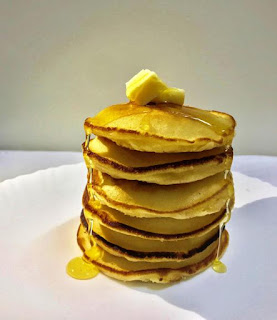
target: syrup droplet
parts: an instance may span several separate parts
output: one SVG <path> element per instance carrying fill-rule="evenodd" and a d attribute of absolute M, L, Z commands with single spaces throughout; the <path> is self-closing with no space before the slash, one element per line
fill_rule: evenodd
<path fill-rule="evenodd" d="M 94 190 L 92 194 L 92 198 L 91 200 L 92 204 L 95 209 L 100 209 L 102 205 L 101 204 L 100 200 L 99 199 L 95 193 Z"/>
<path fill-rule="evenodd" d="M 231 146 L 230 145 L 226 145 L 225 150 L 225 152 L 229 152 L 227 151 L 229 150 Z"/>
<path fill-rule="evenodd" d="M 91 185 L 92 181 L 93 169 L 90 167 L 88 169 L 88 183 L 90 183 Z"/>
<path fill-rule="evenodd" d="M 87 150 L 88 150 L 91 137 L 91 136 L 89 133 L 87 136 L 86 134 L 85 147 Z"/>
<path fill-rule="evenodd" d="M 223 221 L 224 225 L 229 222 L 229 221 L 231 218 L 230 202 L 230 199 L 228 199 L 226 203 L 226 211 L 225 216 Z"/>
<path fill-rule="evenodd" d="M 76 257 L 69 261 L 68 265 L 67 263 L 66 271 L 68 275 L 76 279 L 84 280 L 94 278 L 99 272 L 98 268 L 92 264 L 87 262 L 81 257 Z"/>
<path fill-rule="evenodd" d="M 223 228 L 228 221 L 229 223 L 229 221 L 231 217 L 230 203 L 231 199 L 228 199 L 226 202 L 226 211 L 225 215 L 223 219 L 219 225 L 219 234 L 218 241 L 217 254 L 216 258 L 213 262 L 213 263 L 212 267 L 214 271 L 219 273 L 223 273 L 227 272 L 227 268 L 219 259 L 220 251 L 220 247 L 222 235 Z M 229 173 L 229 170 L 225 170 L 228 171 Z"/>
<path fill-rule="evenodd" d="M 149 132 L 150 128 L 150 124 L 148 116 L 144 116 L 142 119 L 142 120 L 139 127 L 140 131 L 143 133 Z"/>
<path fill-rule="evenodd" d="M 150 128 L 151 127 L 147 124 L 145 124 L 139 128 L 141 129 L 141 130 L 145 132 L 147 132 Z"/>
<path fill-rule="evenodd" d="M 230 171 L 231 170 L 225 170 L 224 173 L 224 179 L 226 180 L 228 178 Z"/>
<path fill-rule="evenodd" d="M 97 260 L 101 257 L 102 253 L 102 252 L 97 245 L 93 245 L 91 248 L 86 250 L 85 252 L 85 256 L 86 256 L 85 258 L 86 262 L 88 257 L 89 259 L 90 260 Z"/>
<path fill-rule="evenodd" d="M 216 258 L 213 262 L 212 267 L 213 270 L 218 273 L 225 273 L 227 272 L 227 268 L 225 264 Z"/>
<path fill-rule="evenodd" d="M 93 219 L 88 219 L 88 232 L 91 236 L 92 233 L 93 227 Z"/>

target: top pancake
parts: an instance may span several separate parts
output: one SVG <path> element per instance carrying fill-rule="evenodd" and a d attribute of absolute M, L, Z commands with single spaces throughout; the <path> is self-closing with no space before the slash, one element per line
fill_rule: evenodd
<path fill-rule="evenodd" d="M 93 134 L 107 138 L 115 142 L 119 145 L 134 150 L 159 153 L 168 152 L 172 153 L 177 152 L 196 152 L 224 146 L 231 145 L 234 135 L 235 121 L 231 115 L 214 111 L 208 111 L 186 106 L 180 106 L 172 104 L 164 104 L 140 106 L 131 103 L 110 106 L 103 110 L 95 117 L 86 119 L 84 126 L 86 134 Z"/>

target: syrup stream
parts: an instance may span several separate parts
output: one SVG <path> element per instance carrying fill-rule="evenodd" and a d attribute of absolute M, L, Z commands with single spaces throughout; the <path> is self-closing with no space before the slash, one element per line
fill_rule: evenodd
<path fill-rule="evenodd" d="M 226 202 L 226 212 L 224 218 L 219 225 L 219 231 L 218 244 L 216 257 L 214 261 L 213 260 L 212 268 L 215 272 L 222 273 L 223 273 L 227 272 L 227 268 L 225 264 L 221 261 L 219 255 L 220 255 L 221 241 L 223 229 L 226 224 L 230 219 L 231 218 L 230 201 L 231 199 L 229 198 Z M 230 172 L 230 170 L 225 170 L 224 175 L 224 179 L 227 179 Z"/>

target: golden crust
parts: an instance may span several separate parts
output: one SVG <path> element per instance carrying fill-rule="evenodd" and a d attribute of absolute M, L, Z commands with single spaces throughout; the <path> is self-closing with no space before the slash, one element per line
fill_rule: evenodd
<path fill-rule="evenodd" d="M 88 260 L 95 265 L 105 274 L 113 278 L 124 281 L 141 281 L 145 282 L 168 283 L 174 281 L 178 281 L 182 279 L 187 279 L 201 272 L 210 266 L 216 257 L 217 249 L 213 249 L 209 255 L 205 256 L 202 260 L 187 266 L 178 269 L 166 268 L 149 269 L 139 270 L 123 269 L 113 264 L 113 265 L 106 262 L 101 258 L 96 261 L 91 259 L 85 255 Z M 83 228 L 81 224 L 78 230 L 77 237 L 78 244 L 83 252 L 87 251 L 91 247 L 91 243 L 88 235 L 84 228 Z M 220 256 L 222 256 L 226 249 L 228 245 L 229 239 L 228 232 L 225 230 L 222 234 L 221 240 L 220 251 Z M 206 248 L 209 249 L 210 247 Z"/>
<path fill-rule="evenodd" d="M 89 192 L 94 192 L 101 203 L 118 210 L 128 215 L 143 217 L 154 217 L 158 215 L 173 217 L 179 219 L 208 214 L 213 213 L 220 210 L 226 202 L 228 198 L 233 198 L 233 184 L 231 175 L 228 179 L 224 179 L 224 174 L 220 174 L 189 184 L 162 186 L 149 184 L 141 182 L 122 180 L 116 180 L 96 170 L 93 170 L 93 183 L 87 185 Z M 188 199 L 191 195 L 191 201 Z M 210 205 L 213 204 L 214 208 Z"/>
<path fill-rule="evenodd" d="M 119 179 L 135 180 L 164 185 L 174 184 L 187 183 L 203 179 L 209 176 L 216 174 L 225 170 L 229 170 L 231 166 L 233 157 L 233 151 L 230 147 L 226 152 L 224 148 L 217 148 L 207 151 L 190 153 L 158 154 L 147 152 L 140 152 L 128 149 L 118 146 L 113 142 L 106 139 L 97 138 L 90 142 L 90 149 L 85 149 L 83 144 L 83 154 L 87 167 L 92 167 L 113 177 Z M 131 164 L 129 159 L 136 160 L 136 164 L 134 167 L 134 160 Z M 96 144 L 96 150 L 93 149 Z"/>
<path fill-rule="evenodd" d="M 164 211 L 164 212 L 153 209 L 147 208 L 147 211 L 158 214 L 174 213 L 181 212 L 185 210 L 191 209 L 209 200 L 216 195 L 220 194 L 222 192 L 227 188 L 227 184 L 211 196 L 199 202 L 192 205 L 188 206 L 178 209 L 170 211 Z M 102 191 L 98 186 L 94 186 L 93 188 L 101 198 L 104 198 L 107 202 L 113 206 L 119 205 L 124 208 L 129 209 L 144 209 L 144 208 L 138 205 L 130 205 L 125 203 L 121 203 L 117 201 L 115 201 L 109 198 L 107 194 Z"/>
<path fill-rule="evenodd" d="M 101 243 L 100 247 L 104 246 L 105 249 L 112 248 L 109 250 L 112 250 L 123 253 L 132 257 L 139 259 L 144 259 L 147 257 L 162 257 L 166 259 L 182 260 L 192 256 L 197 253 L 202 251 L 213 242 L 217 240 L 218 236 L 218 231 L 210 233 L 212 236 L 203 243 L 198 247 L 191 250 L 187 252 L 173 252 L 175 251 L 169 252 L 140 252 L 123 248 L 123 247 L 118 246 L 104 238 L 92 229 L 91 232 L 92 237 L 96 240 L 97 243 Z M 80 218 L 80 221 L 85 231 L 88 232 L 88 224 L 84 215 L 82 211 Z M 179 240 L 178 238 L 174 240 Z M 172 241 L 175 243 L 177 241 Z"/>
<path fill-rule="evenodd" d="M 184 152 L 208 150 L 213 148 L 231 144 L 234 134 L 234 130 L 236 123 L 233 117 L 227 114 L 215 111 L 208 111 L 186 106 L 181 107 L 176 105 L 168 104 L 162 104 L 155 106 L 140 106 L 130 103 L 120 105 L 115 105 L 102 110 L 96 117 L 86 119 L 84 125 L 86 134 L 94 133 L 95 135 L 108 138 L 121 146 L 140 151 L 169 152 Z M 151 128 L 145 131 L 140 129 L 147 116 L 147 125 L 151 122 Z M 222 132 L 215 131 L 214 128 L 222 127 Z M 197 136 L 192 136 L 191 132 L 197 132 Z M 161 124 L 161 118 L 163 123 L 167 123 L 168 127 Z M 197 126 L 197 130 L 190 129 Z M 200 113 L 200 119 L 197 118 Z M 170 130 L 166 129 L 170 126 Z"/>
<path fill-rule="evenodd" d="M 208 224 L 192 231 L 184 233 L 172 234 L 164 234 L 155 232 L 151 232 L 138 229 L 133 227 L 126 224 L 121 223 L 111 218 L 109 211 L 101 209 L 96 209 L 87 203 L 84 207 L 86 211 L 92 218 L 97 220 L 103 225 L 108 228 L 127 235 L 132 235 L 143 238 L 147 239 L 164 240 L 174 240 L 191 238 L 208 232 L 217 226 L 225 217 L 226 211 L 225 207 L 220 211 L 220 215 L 216 215 L 216 218 L 214 219 Z M 82 210 L 82 215 L 84 215 Z"/>
<path fill-rule="evenodd" d="M 219 239 L 219 225 L 225 215 L 225 208 L 230 200 L 233 207 L 234 192 L 232 174 L 225 176 L 224 171 L 230 169 L 233 156 L 230 146 L 233 140 L 236 123 L 232 116 L 224 113 L 164 103 L 156 105 L 139 106 L 131 102 L 126 104 L 116 105 L 106 108 L 93 118 L 87 118 L 84 124 L 86 135 L 94 134 L 100 136 L 93 141 L 98 141 L 102 139 L 104 143 L 94 150 L 90 142 L 83 152 L 87 168 L 93 168 L 92 178 L 89 173 L 88 183 L 83 198 L 84 213 L 81 214 L 81 222 L 77 236 L 77 240 L 86 260 L 94 264 L 104 273 L 119 280 L 165 283 L 191 277 L 207 268 L 217 256 L 217 249 L 220 248 L 219 257 L 227 249 L 229 237 L 225 229 Z M 97 246 L 101 254 L 95 261 L 94 250 L 88 250 L 93 246 Z M 165 233 L 157 233 L 154 219 L 158 224 L 158 229 Z M 168 228 L 163 227 L 161 221 L 169 222 Z M 88 223 L 92 218 L 93 222 L 88 232 Z"/>

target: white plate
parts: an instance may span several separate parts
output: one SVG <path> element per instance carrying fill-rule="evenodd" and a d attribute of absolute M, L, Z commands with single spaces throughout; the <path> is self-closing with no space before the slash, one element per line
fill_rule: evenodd
<path fill-rule="evenodd" d="M 127 284 L 110 279 L 101 274 L 92 280 L 80 281 L 70 278 L 65 272 L 66 263 L 75 256 L 81 255 L 76 242 L 76 234 L 81 206 L 81 198 L 86 178 L 86 170 L 83 164 L 76 164 L 42 171 L 8 180 L 0 184 L 0 251 L 1 255 L 0 272 L 0 319 L 81 319 L 87 318 L 112 319 L 198 319 L 276 319 L 277 313 L 276 299 L 277 273 L 276 237 L 277 215 L 277 188 L 266 182 L 237 173 L 234 174 L 236 190 L 236 205 L 231 222 L 227 226 L 230 236 L 230 245 L 223 259 L 228 268 L 227 274 L 218 274 L 209 269 L 193 279 L 168 286 L 135 283 Z"/>

